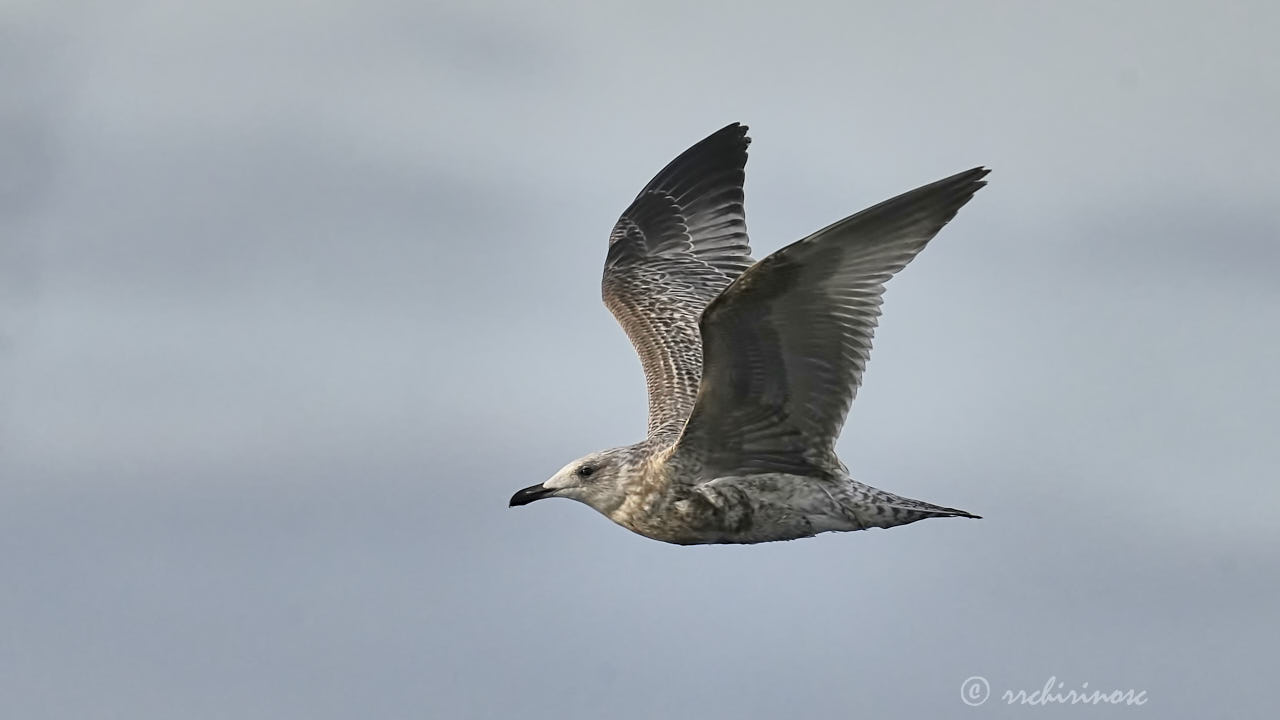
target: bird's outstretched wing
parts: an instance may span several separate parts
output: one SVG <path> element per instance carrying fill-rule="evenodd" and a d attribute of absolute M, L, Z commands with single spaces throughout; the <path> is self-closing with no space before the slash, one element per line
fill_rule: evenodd
<path fill-rule="evenodd" d="M 689 414 L 700 384 L 702 351 L 698 322 L 706 306 L 752 263 L 743 208 L 743 180 L 749 140 L 743 125 L 731 124 L 692 146 L 658 173 L 621 216 L 611 233 L 602 282 L 603 300 L 631 340 L 641 360 L 646 377 L 649 408 L 648 430 L 650 438 L 676 438 Z"/>
<path fill-rule="evenodd" d="M 831 468 L 836 461 L 834 447 L 868 360 L 886 281 L 910 262 L 985 182 L 986 168 L 976 168 L 900 195 L 840 221 L 765 258 L 744 273 L 709 305 L 700 322 L 705 364 L 698 397 L 674 452 L 719 473 L 790 472 Z"/>

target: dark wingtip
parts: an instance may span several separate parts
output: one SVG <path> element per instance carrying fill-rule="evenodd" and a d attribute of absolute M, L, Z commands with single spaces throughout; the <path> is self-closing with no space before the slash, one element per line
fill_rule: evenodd
<path fill-rule="evenodd" d="M 733 122 L 710 134 L 697 143 L 690 147 L 686 154 L 698 148 L 718 147 L 720 152 L 731 152 L 736 151 L 745 153 L 752 140 L 748 135 L 749 127 L 739 122 Z"/>
<path fill-rule="evenodd" d="M 734 122 L 712 133 L 686 149 L 654 176 L 636 198 L 640 197 L 651 190 L 661 189 L 664 193 L 678 197 L 687 191 L 700 180 L 724 172 L 736 173 L 739 184 L 747 158 L 747 149 L 751 139 L 746 136 L 747 126 Z"/>
<path fill-rule="evenodd" d="M 748 126 L 740 122 L 733 122 L 712 133 L 709 137 L 714 137 L 723 134 L 727 135 L 734 134 L 744 137 L 749 129 Z"/>
<path fill-rule="evenodd" d="M 984 166 L 979 166 L 966 171 L 963 171 L 938 182 L 937 185 L 948 184 L 966 185 L 971 184 L 975 185 L 979 188 L 984 186 L 988 183 L 984 179 L 992 170 Z"/>
<path fill-rule="evenodd" d="M 733 122 L 708 135 L 688 149 L 691 151 L 700 147 L 705 148 L 709 146 L 718 146 L 722 148 L 732 148 L 737 146 L 743 151 L 752 139 L 747 135 L 749 127 L 739 122 Z"/>
<path fill-rule="evenodd" d="M 968 171 L 971 175 L 976 186 L 975 192 L 988 184 L 985 178 L 991 173 L 991 169 L 984 166 L 980 166 Z"/>

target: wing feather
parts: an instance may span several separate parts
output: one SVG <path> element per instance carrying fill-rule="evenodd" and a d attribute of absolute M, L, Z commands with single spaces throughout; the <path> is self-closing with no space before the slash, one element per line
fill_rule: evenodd
<path fill-rule="evenodd" d="M 886 282 L 913 259 L 985 182 L 986 168 L 976 168 L 903 194 L 839 221 L 767 257 L 745 272 L 708 306 L 700 322 L 704 364 L 699 393 L 675 452 L 721 472 L 801 472 L 839 465 L 833 449 L 868 362 Z"/>
<path fill-rule="evenodd" d="M 685 151 L 656 175 L 621 216 L 611 233 L 602 282 L 603 300 L 631 340 L 645 370 L 649 409 L 648 431 L 651 439 L 675 439 L 692 408 L 701 378 L 702 348 L 698 321 L 707 305 L 752 263 L 743 207 L 743 187 L 748 141 L 746 127 L 736 123 L 719 130 Z"/>

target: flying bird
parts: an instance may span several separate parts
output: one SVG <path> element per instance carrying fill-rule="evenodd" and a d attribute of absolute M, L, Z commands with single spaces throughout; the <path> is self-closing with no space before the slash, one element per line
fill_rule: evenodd
<path fill-rule="evenodd" d="M 734 123 L 698 142 L 660 171 L 625 210 L 610 234 L 602 282 L 603 300 L 631 340 L 644 368 L 648 393 L 648 437 L 635 444 L 591 453 L 564 466 L 549 480 L 514 493 L 510 507 L 557 496 L 583 502 L 634 533 L 674 544 L 753 543 L 810 537 L 820 533 L 894 527 L 933 517 L 978 517 L 967 512 L 904 497 L 855 481 L 834 448 L 868 361 L 886 282 L 909 263 L 983 185 L 988 169 L 975 168 L 907 192 L 834 223 L 756 262 L 751 258 L 745 221 L 743 185 L 749 140 L 746 126 Z"/>

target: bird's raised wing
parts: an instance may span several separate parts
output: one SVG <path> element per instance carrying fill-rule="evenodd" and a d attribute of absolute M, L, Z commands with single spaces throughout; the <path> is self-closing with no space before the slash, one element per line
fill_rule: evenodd
<path fill-rule="evenodd" d="M 703 376 L 696 402 L 675 451 L 721 473 L 822 470 L 837 462 L 833 449 L 868 361 L 886 281 L 913 259 L 985 182 L 986 169 L 977 168 L 905 193 L 840 221 L 765 258 L 745 272 L 708 307 L 701 320 L 704 359 Z"/>
<path fill-rule="evenodd" d="M 698 322 L 704 308 L 752 263 L 743 208 L 743 180 L 749 140 L 744 126 L 733 123 L 688 149 L 657 174 L 621 216 L 611 234 L 602 283 L 603 300 L 632 342 L 642 362 L 648 388 L 649 438 L 676 438 L 693 405 L 701 377 L 702 350 Z"/>

